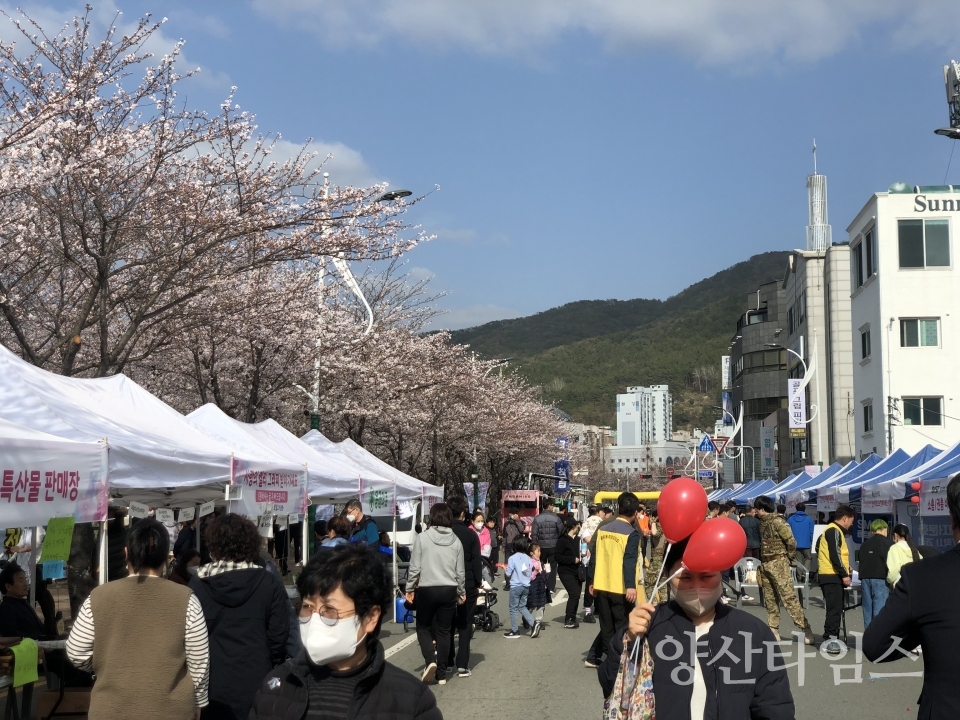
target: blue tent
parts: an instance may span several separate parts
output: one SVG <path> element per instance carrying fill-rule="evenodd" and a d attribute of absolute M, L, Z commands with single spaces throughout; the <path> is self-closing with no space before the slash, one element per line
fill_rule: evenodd
<path fill-rule="evenodd" d="M 775 480 L 770 479 L 755 483 L 751 483 L 751 487 L 745 492 L 738 495 L 736 499 L 738 504 L 748 504 L 754 500 L 757 496 L 769 494 L 778 486 Z"/>
<path fill-rule="evenodd" d="M 792 488 L 796 487 L 805 482 L 809 481 L 810 477 L 806 472 L 799 472 L 801 473 L 786 478 L 783 482 L 779 483 L 775 489 L 775 494 L 777 502 L 783 502 L 782 498 L 783 494 Z"/>
<path fill-rule="evenodd" d="M 877 487 L 883 489 L 885 496 L 896 499 L 902 499 L 908 495 L 907 488 L 912 481 L 939 480 L 960 472 L 960 441 L 950 448 L 944 451 L 931 460 L 909 472 L 891 479 L 878 483 Z"/>
<path fill-rule="evenodd" d="M 838 463 L 835 463 L 822 473 L 812 477 L 810 480 L 800 485 L 795 485 L 785 492 L 791 496 L 800 492 L 799 501 L 804 502 L 812 497 L 815 497 L 815 488 L 822 484 L 826 484 L 827 480 L 834 479 L 839 480 L 857 468 L 859 464 L 855 461 L 851 461 L 846 465 L 835 469 Z"/>
<path fill-rule="evenodd" d="M 852 479 L 845 479 L 837 484 L 837 502 L 849 503 L 851 490 L 855 488 L 859 490 L 860 486 L 869 482 L 874 478 L 896 470 L 910 460 L 910 455 L 901 449 L 897 449 L 894 453 L 881 460 L 865 472 Z"/>
<path fill-rule="evenodd" d="M 850 501 L 860 500 L 864 486 L 877 484 L 907 474 L 924 465 L 942 453 L 941 450 L 932 445 L 928 444 L 916 454 L 900 465 L 878 474 L 871 473 L 869 479 L 860 484 L 860 486 L 851 488 L 849 497 Z"/>
<path fill-rule="evenodd" d="M 756 480 L 744 484 L 733 493 L 725 498 L 727 500 L 735 500 L 740 504 L 744 504 L 745 500 L 741 503 L 741 498 L 751 494 L 754 496 L 761 494 L 770 486 L 774 484 L 772 480 Z"/>

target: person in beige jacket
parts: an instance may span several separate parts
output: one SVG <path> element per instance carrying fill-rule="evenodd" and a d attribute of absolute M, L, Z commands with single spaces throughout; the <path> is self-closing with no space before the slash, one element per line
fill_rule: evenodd
<path fill-rule="evenodd" d="M 908 527 L 903 524 L 896 524 L 893 529 L 893 535 L 894 545 L 890 547 L 887 558 L 887 582 L 894 587 L 900 579 L 901 569 L 907 563 L 920 560 L 920 555 L 913 541 Z"/>

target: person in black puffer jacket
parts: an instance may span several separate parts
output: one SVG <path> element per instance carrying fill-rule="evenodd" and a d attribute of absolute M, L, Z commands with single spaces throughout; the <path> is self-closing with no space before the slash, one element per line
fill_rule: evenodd
<path fill-rule="evenodd" d="M 384 615 L 392 605 L 391 589 L 377 554 L 359 542 L 336 547 L 310 561 L 299 576 L 297 585 L 303 604 L 300 614 L 300 631 L 305 651 L 266 675 L 254 699 L 250 720 L 311 720 L 315 718 L 339 717 L 357 720 L 444 720 L 431 690 L 415 677 L 385 661 L 383 647 L 378 638 Z"/>
<path fill-rule="evenodd" d="M 262 541 L 257 528 L 250 520 L 235 514 L 225 514 L 213 521 L 206 532 L 213 563 L 202 565 L 189 584 L 201 603 L 209 637 L 210 669 L 209 705 L 202 710 L 201 720 L 246 720 L 258 685 L 265 674 L 285 660 L 290 626 L 288 611 L 290 603 L 281 579 L 258 564 Z"/>

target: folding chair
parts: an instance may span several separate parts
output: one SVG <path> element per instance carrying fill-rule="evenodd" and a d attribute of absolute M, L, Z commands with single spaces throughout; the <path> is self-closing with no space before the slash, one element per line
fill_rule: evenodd
<path fill-rule="evenodd" d="M 798 593 L 801 604 L 804 609 L 807 609 L 808 605 L 810 590 L 810 572 L 798 561 L 794 560 L 791 566 L 791 575 L 794 588 Z"/>

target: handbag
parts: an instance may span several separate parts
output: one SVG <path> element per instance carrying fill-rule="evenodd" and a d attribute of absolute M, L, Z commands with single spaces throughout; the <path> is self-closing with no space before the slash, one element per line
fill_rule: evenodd
<path fill-rule="evenodd" d="M 653 687 L 653 677 L 654 663 L 647 638 L 642 638 L 634 643 L 632 654 L 629 649 L 629 643 L 625 642 L 620 661 L 620 665 L 612 693 L 604 702 L 602 720 L 655 720 L 655 703 Z"/>
<path fill-rule="evenodd" d="M 581 585 L 586 582 L 587 576 L 587 571 L 585 566 L 581 563 L 582 564 L 578 564 L 577 575 L 578 573 L 578 579 Z"/>

